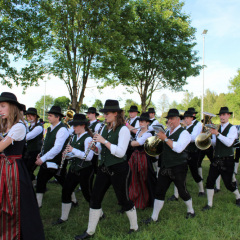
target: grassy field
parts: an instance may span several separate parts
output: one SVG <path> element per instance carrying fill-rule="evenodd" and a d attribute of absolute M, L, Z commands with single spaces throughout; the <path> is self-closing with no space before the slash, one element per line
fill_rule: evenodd
<path fill-rule="evenodd" d="M 102 207 L 107 217 L 98 224 L 94 239 L 99 240 L 106 240 L 110 239 L 117 240 L 123 239 L 148 240 L 156 240 L 160 239 L 167 240 L 227 240 L 236 240 L 240 239 L 240 208 L 235 205 L 235 198 L 232 192 L 228 192 L 221 181 L 221 191 L 214 195 L 213 209 L 206 212 L 201 211 L 202 207 L 206 205 L 207 201 L 207 197 L 197 197 L 198 189 L 197 185 L 193 180 L 190 174 L 188 174 L 187 187 L 193 199 L 193 205 L 196 213 L 196 217 L 192 219 L 185 219 L 186 213 L 186 207 L 183 201 L 173 202 L 166 202 L 159 216 L 159 222 L 148 226 L 141 224 L 141 220 L 151 217 L 152 209 L 148 208 L 144 210 L 137 210 L 139 226 L 139 232 L 130 235 L 126 235 L 129 229 L 129 222 L 125 213 L 122 215 L 116 212 L 119 208 L 116 197 L 111 187 L 106 195 L 102 204 Z M 48 240 L 73 240 L 75 235 L 80 234 L 87 229 L 88 219 L 89 207 L 86 201 L 84 200 L 81 192 L 77 192 L 76 195 L 79 202 L 79 207 L 72 208 L 67 222 L 57 226 L 52 226 L 52 222 L 57 220 L 61 215 L 61 188 L 59 184 L 48 183 L 48 190 L 45 194 L 43 200 L 43 206 L 40 210 L 44 226 L 46 238 Z M 206 182 L 209 166 L 209 160 L 203 162 L 203 172 L 204 182 Z M 173 194 L 173 184 L 166 195 L 169 197 Z"/>

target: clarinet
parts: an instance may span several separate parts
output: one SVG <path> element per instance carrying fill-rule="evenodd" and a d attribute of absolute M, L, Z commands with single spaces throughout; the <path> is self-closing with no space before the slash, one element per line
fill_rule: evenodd
<path fill-rule="evenodd" d="M 61 176 L 61 171 L 63 167 L 67 154 L 66 150 L 62 156 L 62 158 L 60 166 L 57 173 L 56 174 L 57 176 Z M 75 134 L 71 134 L 71 136 L 70 136 L 68 141 L 67 144 L 68 145 L 71 143 Z"/>
<path fill-rule="evenodd" d="M 86 151 L 84 156 L 81 160 L 80 164 L 78 166 L 82 168 L 82 166 L 86 159 L 88 155 L 91 150 L 91 149 L 95 143 L 93 140 L 92 143 L 91 143 Z M 101 125 L 98 131 L 95 132 L 94 135 L 97 134 L 99 134 L 100 133 L 102 129 L 105 125 L 106 120 L 104 120 Z"/>

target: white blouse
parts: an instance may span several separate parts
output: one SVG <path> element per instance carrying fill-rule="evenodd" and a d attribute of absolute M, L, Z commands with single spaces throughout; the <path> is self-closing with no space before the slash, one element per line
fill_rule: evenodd
<path fill-rule="evenodd" d="M 26 131 L 26 127 L 22 122 L 21 120 L 18 124 L 17 122 L 15 125 L 14 124 L 7 134 L 7 137 L 9 137 L 13 139 L 13 141 L 20 141 L 24 139 L 26 135 L 27 129 Z"/>

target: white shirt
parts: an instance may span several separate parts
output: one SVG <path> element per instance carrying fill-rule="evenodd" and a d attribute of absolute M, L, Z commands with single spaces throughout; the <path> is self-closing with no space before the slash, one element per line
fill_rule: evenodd
<path fill-rule="evenodd" d="M 118 145 L 112 144 L 111 145 L 110 150 L 111 154 L 119 158 L 122 158 L 125 154 L 129 144 L 130 138 L 130 133 L 129 129 L 125 126 L 124 126 L 120 129 L 118 139 Z M 98 153 L 102 152 L 101 151 L 101 145 L 99 142 L 95 145 L 98 147 Z M 108 132 L 112 131 L 112 129 L 108 131 Z"/>
<path fill-rule="evenodd" d="M 21 122 L 23 121 L 19 121 L 22 123 L 16 123 L 16 124 L 12 126 L 12 128 L 8 131 L 7 136 L 8 137 L 12 138 L 15 141 L 20 141 L 24 139 L 26 135 L 27 129 L 26 131 L 26 126 Z"/>
<path fill-rule="evenodd" d="M 101 125 L 100 121 L 99 123 L 97 123 L 94 129 L 94 133 L 98 131 Z M 90 121 L 90 126 L 97 121 L 98 120 L 92 120 L 94 121 Z"/>
<path fill-rule="evenodd" d="M 195 127 L 199 130 L 196 131 L 200 131 L 201 134 L 202 130 L 202 123 L 198 121 L 198 122 Z M 195 118 L 192 122 L 193 125 L 195 121 L 197 121 Z"/>
<path fill-rule="evenodd" d="M 69 133 L 66 127 L 61 127 L 58 131 L 56 135 L 56 139 L 53 147 L 46 153 L 41 157 L 41 160 L 44 162 L 48 160 L 50 160 L 54 158 L 57 154 L 59 154 L 63 147 L 66 140 L 69 136 Z M 59 122 L 54 128 L 52 125 L 50 127 L 52 132 L 61 122 Z"/>
<path fill-rule="evenodd" d="M 234 126 L 232 126 L 229 130 L 229 131 L 226 137 L 224 136 L 220 133 L 219 132 L 218 138 L 222 143 L 228 147 L 231 147 L 236 138 L 238 138 L 237 128 Z M 219 131 L 223 132 L 226 127 L 228 126 L 229 122 L 228 122 L 224 124 L 220 126 L 220 127 Z M 215 146 L 216 146 L 216 135 L 212 135 L 212 145 Z"/>
<path fill-rule="evenodd" d="M 84 151 L 79 150 L 79 149 L 74 148 L 72 149 L 72 153 L 75 155 L 71 157 L 76 157 L 82 159 L 83 159 L 88 148 L 89 144 L 92 140 L 92 138 L 91 137 L 87 137 L 84 142 Z M 88 155 L 85 160 L 86 161 L 91 161 L 93 157 L 94 153 L 91 149 Z M 77 142 L 83 135 L 87 134 L 87 132 L 85 132 L 83 133 L 78 137 L 77 135 Z"/>
<path fill-rule="evenodd" d="M 152 124 L 148 128 L 149 131 L 156 131 L 153 129 L 153 127 L 152 127 L 153 125 L 163 125 L 158 122 L 158 120 L 154 119 L 154 118 L 150 119 L 151 121 L 153 121 Z M 164 129 L 164 126 L 163 129 Z M 154 121 L 153 121 L 154 120 Z"/>
<path fill-rule="evenodd" d="M 35 138 L 36 137 L 41 133 L 43 133 L 43 127 L 41 126 L 36 126 L 32 131 L 28 132 L 26 136 L 26 140 L 28 141 Z M 34 127 L 35 123 L 31 123 L 31 128 Z"/>
<path fill-rule="evenodd" d="M 191 141 L 191 136 L 187 130 L 183 130 L 185 131 L 182 131 L 177 141 L 173 141 L 173 148 L 172 150 L 178 153 L 181 153 L 184 149 L 185 151 L 185 149 Z M 168 138 L 172 140 L 171 137 L 172 134 L 178 130 L 181 126 L 180 124 L 178 127 L 176 127 Z"/>
<path fill-rule="evenodd" d="M 191 135 L 191 142 L 195 142 L 196 137 L 202 132 L 202 126 L 200 123 L 201 127 L 201 129 L 198 125 L 198 123 L 195 127 L 194 125 Z M 192 123 L 192 124 L 188 126 L 186 126 L 186 129 L 190 128 L 193 124 L 193 120 Z"/>
<path fill-rule="evenodd" d="M 136 134 L 136 140 L 140 145 L 140 146 L 144 145 L 145 142 L 147 138 L 151 137 L 153 135 L 149 132 L 144 132 L 140 137 L 138 136 L 141 130 L 139 130 Z"/>

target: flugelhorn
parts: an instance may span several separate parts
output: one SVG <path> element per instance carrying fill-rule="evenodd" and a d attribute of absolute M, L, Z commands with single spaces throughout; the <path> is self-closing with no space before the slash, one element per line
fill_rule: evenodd
<path fill-rule="evenodd" d="M 163 141 L 156 136 L 152 136 L 148 138 L 147 138 L 144 144 L 144 149 L 147 154 L 153 157 L 155 157 L 161 154 L 163 150 Z M 165 134 L 165 131 L 162 125 L 158 124 L 159 125 L 154 125 L 152 126 L 155 132 L 158 133 L 160 131 L 164 132 Z"/>
<path fill-rule="evenodd" d="M 212 135 L 210 131 L 208 130 L 211 128 L 218 129 L 219 127 L 219 125 L 212 124 L 211 119 L 211 118 L 217 116 L 215 115 L 207 112 L 203 112 L 204 117 L 203 121 L 203 125 L 202 132 L 196 137 L 195 142 L 196 147 L 200 149 L 200 150 L 204 150 L 208 149 L 211 145 L 211 137 Z"/>

